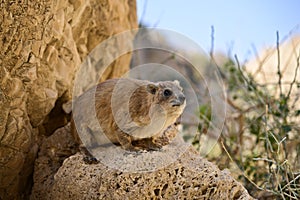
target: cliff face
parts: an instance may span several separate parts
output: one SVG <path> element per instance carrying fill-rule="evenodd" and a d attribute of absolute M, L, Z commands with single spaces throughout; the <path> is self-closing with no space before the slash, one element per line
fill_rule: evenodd
<path fill-rule="evenodd" d="M 49 1 L 21 1 L 17 2 L 3 1 L 0 5 L 0 83 L 0 195 L 0 199 L 18 199 L 27 197 L 32 185 L 30 178 L 33 172 L 33 164 L 42 138 L 52 134 L 54 130 L 66 124 L 69 118 L 62 110 L 61 105 L 70 99 L 73 85 L 74 76 L 81 62 L 96 45 L 113 35 L 120 32 L 137 27 L 135 1 L 109 0 L 98 1 L 94 0 L 71 0 Z M 128 54 L 117 59 L 104 74 L 101 79 L 106 79 L 119 76 L 129 69 L 130 55 Z M 106 53 L 113 55 L 114 49 L 108 49 Z M 116 40 L 116 46 L 124 45 Z"/>

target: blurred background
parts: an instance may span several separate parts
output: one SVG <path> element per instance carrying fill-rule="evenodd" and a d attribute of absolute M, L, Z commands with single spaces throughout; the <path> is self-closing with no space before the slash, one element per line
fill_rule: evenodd
<path fill-rule="evenodd" d="M 207 52 L 211 47 L 211 26 L 214 26 L 215 32 L 215 50 L 220 51 L 232 55 L 237 54 L 243 62 L 255 56 L 255 49 L 259 51 L 268 47 L 276 45 L 276 30 L 280 35 L 280 39 L 283 40 L 291 34 L 299 34 L 300 15 L 299 10 L 300 6 L 300 2 L 296 0 L 280 1 L 281 0 L 267 1 L 254 0 L 252 1 L 222 1 L 218 0 L 206 1 L 189 0 L 191 1 L 153 0 L 137 0 L 137 6 L 138 18 L 140 23 L 148 27 L 164 28 L 176 31 L 189 37 L 200 45 Z"/>
<path fill-rule="evenodd" d="M 140 27 L 150 27 L 166 29 L 179 33 L 189 38 L 200 46 L 204 50 L 200 52 L 189 43 L 161 32 L 160 36 L 151 36 L 148 30 L 139 32 L 135 39 L 135 44 L 149 44 L 174 51 L 163 51 L 159 49 L 146 49 L 134 51 L 132 55 L 131 67 L 137 66 L 149 63 L 157 63 L 172 67 L 187 79 L 191 85 L 190 89 L 185 89 L 185 93 L 195 92 L 199 103 L 196 108 L 188 105 L 185 110 L 186 114 L 181 121 L 183 125 L 183 138 L 190 143 L 204 156 L 222 168 L 228 168 L 232 173 L 248 190 L 256 199 L 300 199 L 300 47 L 300 1 L 293 0 L 283 1 L 276 0 L 272 1 L 205 1 L 137 0 L 137 6 L 138 18 Z M 222 96 L 222 92 L 212 94 L 211 88 L 215 88 L 220 79 L 224 85 L 226 95 Z M 210 128 L 215 126 L 214 120 L 224 122 L 219 130 Z M 154 71 L 141 78 L 151 80 L 151 76 L 158 77 Z M 221 79 L 216 77 L 216 71 L 212 70 L 216 66 Z M 197 128 L 197 133 L 188 128 L 191 125 Z M 200 67 L 200 72 L 195 69 L 195 65 Z M 185 57 L 177 56 L 184 53 Z M 218 113 L 214 116 L 214 109 Z M 169 79 L 175 78 L 168 75 Z M 217 103 L 212 103 L 215 98 Z"/>

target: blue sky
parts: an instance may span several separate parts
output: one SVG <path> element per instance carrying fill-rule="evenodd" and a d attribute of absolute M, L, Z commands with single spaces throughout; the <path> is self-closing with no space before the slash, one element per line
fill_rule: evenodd
<path fill-rule="evenodd" d="M 213 24 L 215 31 L 215 49 L 227 53 L 229 48 L 232 48 L 232 55 L 236 54 L 243 60 L 253 57 L 252 45 L 255 45 L 258 51 L 264 47 L 276 45 L 276 31 L 279 31 L 280 38 L 286 36 L 292 29 L 296 27 L 295 34 L 300 33 L 300 0 L 254 0 L 242 1 L 232 0 L 224 1 L 210 0 L 212 1 L 190 0 L 183 1 L 177 0 L 137 0 L 137 8 L 139 20 L 150 27 L 154 27 L 164 28 L 176 31 L 189 37 L 196 42 L 207 52 L 210 48 L 210 41 L 211 27 Z"/>

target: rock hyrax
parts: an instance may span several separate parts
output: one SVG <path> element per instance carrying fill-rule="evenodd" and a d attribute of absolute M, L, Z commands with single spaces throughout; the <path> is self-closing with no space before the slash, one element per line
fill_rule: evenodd
<path fill-rule="evenodd" d="M 121 145 L 121 147 L 127 150 L 152 149 L 157 149 L 169 143 L 172 138 L 176 136 L 177 130 L 175 123 L 184 110 L 186 103 L 185 96 L 181 87 L 178 81 L 164 81 L 155 83 L 150 81 L 124 78 L 121 79 L 111 79 L 99 84 L 94 88 L 96 116 L 103 133 L 112 143 Z M 87 93 L 92 93 L 88 91 L 77 98 L 74 109 L 78 109 L 77 113 L 86 112 L 84 106 L 80 108 L 76 105 L 85 105 L 80 102 L 86 102 L 88 97 Z"/>

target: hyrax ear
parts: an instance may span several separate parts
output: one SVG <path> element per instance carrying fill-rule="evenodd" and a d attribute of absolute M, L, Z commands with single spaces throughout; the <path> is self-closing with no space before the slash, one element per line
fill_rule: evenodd
<path fill-rule="evenodd" d="M 159 87 L 154 84 L 151 83 L 147 85 L 147 91 L 152 94 L 155 94 L 157 92 L 158 88 Z"/>
<path fill-rule="evenodd" d="M 180 82 L 178 80 L 174 80 L 173 83 L 178 86 L 180 87 Z"/>

